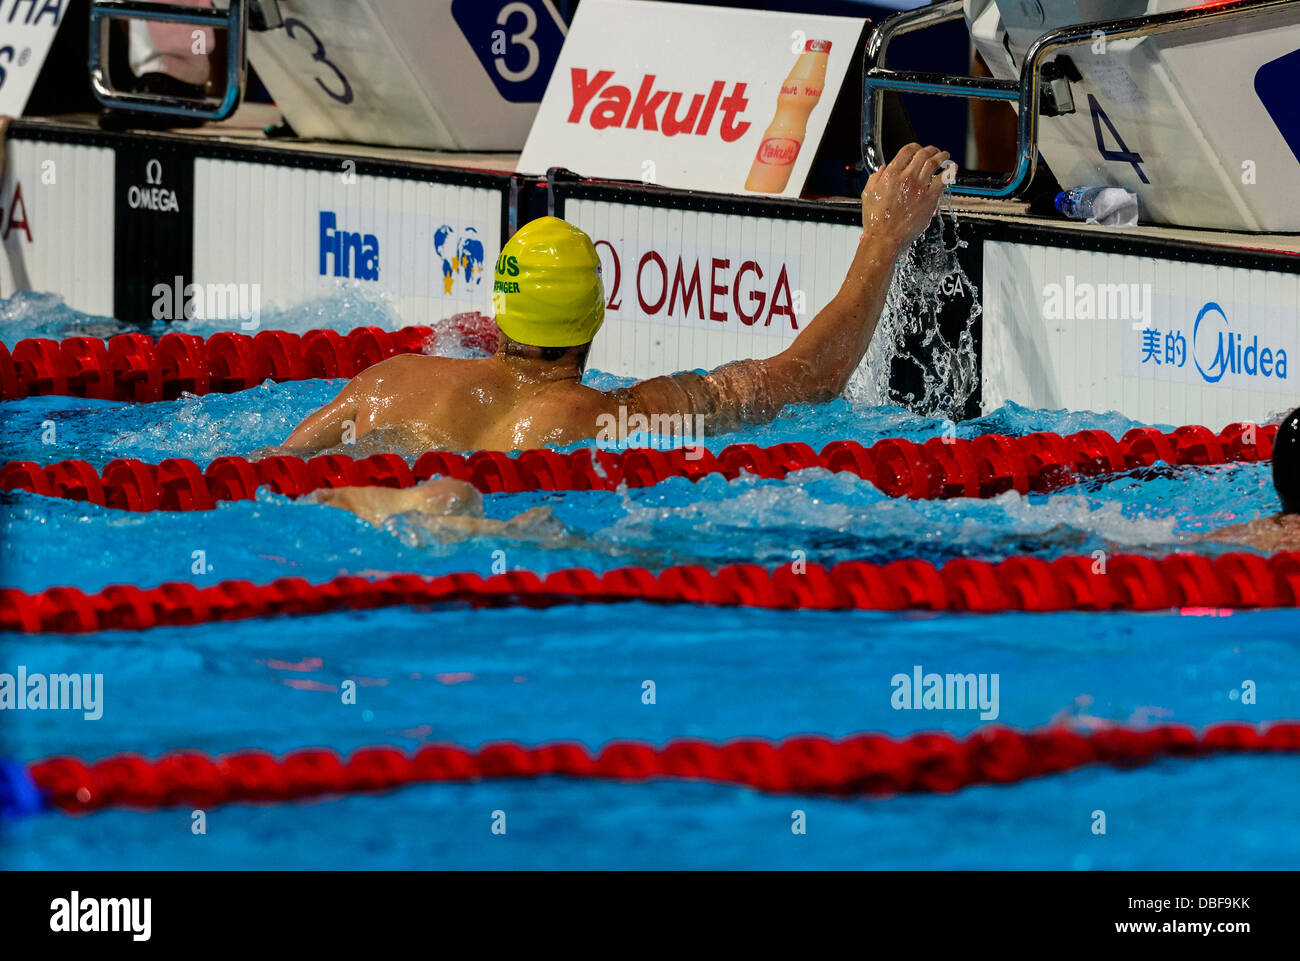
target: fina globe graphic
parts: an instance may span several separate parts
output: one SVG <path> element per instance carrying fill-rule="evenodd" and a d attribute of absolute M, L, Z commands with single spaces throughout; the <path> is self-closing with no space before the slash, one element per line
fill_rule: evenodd
<path fill-rule="evenodd" d="M 470 226 L 458 231 L 450 225 L 443 224 L 434 232 L 433 243 L 434 252 L 440 258 L 443 281 L 443 292 L 449 295 L 480 286 L 483 278 L 485 257 L 483 244 L 476 229 Z"/>

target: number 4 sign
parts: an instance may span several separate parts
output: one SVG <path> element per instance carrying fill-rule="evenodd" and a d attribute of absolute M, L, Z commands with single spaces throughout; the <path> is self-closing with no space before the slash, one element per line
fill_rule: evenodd
<path fill-rule="evenodd" d="M 1120 134 L 1095 97 L 1090 92 L 1087 97 L 1090 108 L 1097 148 L 1103 160 L 1130 164 L 1142 183 L 1149 185 L 1150 181 L 1141 167 L 1142 157 L 1137 152 L 1129 150 Z M 1109 149 L 1106 145 L 1102 131 L 1103 124 L 1116 143 L 1117 149 Z"/>
<path fill-rule="evenodd" d="M 452 16 L 502 97 L 511 103 L 537 103 L 541 101 L 565 37 L 564 24 L 549 0 L 453 0 L 451 7 Z"/>

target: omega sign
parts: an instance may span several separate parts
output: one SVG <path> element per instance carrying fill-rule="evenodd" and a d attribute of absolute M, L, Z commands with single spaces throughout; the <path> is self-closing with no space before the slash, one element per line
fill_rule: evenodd
<path fill-rule="evenodd" d="M 162 186 L 163 167 L 158 159 L 149 159 L 145 166 L 145 186 L 133 184 L 128 188 L 127 201 L 131 209 L 141 209 L 171 213 L 179 213 L 179 206 L 175 192 Z"/>
<path fill-rule="evenodd" d="M 653 249 L 645 250 L 637 259 L 624 262 L 614 244 L 607 240 L 595 241 L 596 250 L 609 252 L 604 276 L 608 310 L 620 311 L 625 303 L 638 309 L 644 317 L 738 323 L 747 327 L 789 324 L 790 329 L 799 330 L 799 320 L 806 308 L 804 291 L 792 290 L 788 264 L 765 262 L 734 255 L 685 257 L 680 254 L 666 254 Z"/>

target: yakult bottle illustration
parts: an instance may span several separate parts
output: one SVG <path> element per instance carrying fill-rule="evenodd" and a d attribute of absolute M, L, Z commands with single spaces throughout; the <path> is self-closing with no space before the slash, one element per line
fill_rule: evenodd
<path fill-rule="evenodd" d="M 830 41 L 808 40 L 794 67 L 781 87 L 774 120 L 765 132 L 745 186 L 746 190 L 767 193 L 781 193 L 786 187 L 805 136 L 809 116 L 820 98 L 825 81 Z"/>

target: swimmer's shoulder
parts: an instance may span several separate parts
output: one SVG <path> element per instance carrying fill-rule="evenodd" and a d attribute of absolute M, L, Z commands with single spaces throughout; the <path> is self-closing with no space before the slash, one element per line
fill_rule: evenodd
<path fill-rule="evenodd" d="M 521 446 L 534 447 L 552 444 L 562 445 L 595 436 L 600 429 L 602 416 L 609 415 L 617 419 L 617 403 L 609 394 L 581 385 L 567 385 L 534 395 L 511 413 L 510 419 L 518 424 L 527 423 L 524 432 L 528 439 Z"/>
<path fill-rule="evenodd" d="M 450 380 L 480 378 L 490 369 L 489 358 L 452 358 L 434 355 L 414 354 L 397 354 L 373 365 L 357 375 L 357 379 L 372 383 L 390 380 L 406 381 L 411 380 L 424 381 L 436 377 L 440 383 L 446 383 Z"/>
<path fill-rule="evenodd" d="M 602 391 L 582 384 L 573 384 L 544 396 L 546 404 L 559 409 L 573 411 L 592 416 L 602 413 L 616 411 L 620 400 L 614 393 Z"/>

